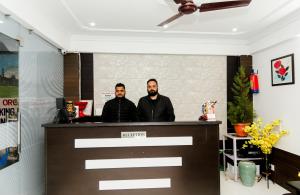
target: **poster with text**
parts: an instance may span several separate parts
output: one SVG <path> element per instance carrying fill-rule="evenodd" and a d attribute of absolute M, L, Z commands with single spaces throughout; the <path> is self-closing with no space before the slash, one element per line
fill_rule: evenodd
<path fill-rule="evenodd" d="M 1 33 L 0 34 L 0 170 L 19 161 L 20 138 L 21 132 L 20 134 L 19 103 L 19 80 L 18 63 L 19 59 L 18 56 L 19 42 Z"/>

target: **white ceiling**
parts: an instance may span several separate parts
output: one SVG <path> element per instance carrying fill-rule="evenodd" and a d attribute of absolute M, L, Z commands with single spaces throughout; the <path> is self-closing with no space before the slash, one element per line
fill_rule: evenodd
<path fill-rule="evenodd" d="M 110 0 L 106 1 L 96 0 L 61 0 L 66 9 L 76 22 L 78 29 L 77 33 L 89 33 L 96 34 L 105 31 L 130 32 L 146 32 L 159 34 L 166 33 L 189 34 L 224 35 L 242 34 L 246 34 L 250 35 L 260 28 L 266 27 L 275 21 L 285 16 L 300 7 L 300 0 L 253 0 L 250 6 L 246 7 L 208 12 L 196 12 L 190 15 L 186 15 L 173 23 L 166 30 L 156 25 L 177 13 L 178 6 L 171 0 L 132 0 L 128 1 L 122 0 Z M 90 22 L 95 22 L 97 26 L 93 27 L 88 26 Z M 233 33 L 231 28 L 238 28 L 238 32 Z M 205 0 L 200 2 L 216 2 L 216 0 Z M 289 5 L 295 5 L 293 2 L 297 2 L 295 6 L 290 7 Z M 194 2 L 199 2 L 198 0 Z"/>
<path fill-rule="evenodd" d="M 158 41 L 169 39 L 171 43 L 178 42 L 195 41 L 200 43 L 219 40 L 220 43 L 229 42 L 236 44 L 247 44 L 253 40 L 277 25 L 287 24 L 286 18 L 300 10 L 300 0 L 252 0 L 250 6 L 246 7 L 202 13 L 196 12 L 191 15 L 185 15 L 169 25 L 169 28 L 165 29 L 156 25 L 177 13 L 177 5 L 171 0 L 90 0 L 28 0 L 24 1 L 12 0 L 0 0 L 0 11 L 11 14 L 15 19 L 33 29 L 40 34 L 64 49 L 82 51 L 87 50 L 87 41 L 104 42 L 110 40 L 118 40 L 121 42 L 130 39 L 138 42 L 152 39 Z M 194 2 L 198 5 L 205 2 L 216 2 L 216 0 L 195 0 Z M 95 26 L 90 26 L 89 22 L 95 22 Z M 234 28 L 238 28 L 236 32 L 231 31 Z M 85 46 L 82 47 L 85 40 Z"/>

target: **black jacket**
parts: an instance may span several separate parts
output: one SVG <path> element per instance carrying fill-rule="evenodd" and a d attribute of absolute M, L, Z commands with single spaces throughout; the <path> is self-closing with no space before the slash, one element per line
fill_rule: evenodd
<path fill-rule="evenodd" d="M 105 122 L 133 122 L 137 120 L 136 111 L 136 107 L 134 103 L 129 100 L 125 98 L 120 98 L 122 99 L 116 98 L 113 99 L 106 102 L 103 108 L 102 115 L 102 121 Z"/>
<path fill-rule="evenodd" d="M 151 100 L 149 96 L 147 96 L 140 98 L 137 109 L 138 115 L 138 120 L 144 122 L 161 122 L 174 121 L 175 119 L 174 110 L 171 102 L 169 98 L 165 96 L 158 94 L 156 101 Z"/>

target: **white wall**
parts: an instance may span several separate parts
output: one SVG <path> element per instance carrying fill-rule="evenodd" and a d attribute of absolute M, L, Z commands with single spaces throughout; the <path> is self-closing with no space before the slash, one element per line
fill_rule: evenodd
<path fill-rule="evenodd" d="M 1 0 L 0 7 L 1 12 L 11 15 L 11 17 L 23 25 L 25 28 L 34 30 L 36 33 L 45 38 L 53 44 L 61 48 L 69 48 L 70 32 L 63 30 L 65 29 L 72 30 L 73 21 L 70 15 L 66 12 L 64 7 L 60 1 L 45 1 L 29 0 L 25 1 L 11 0 Z"/>
<path fill-rule="evenodd" d="M 220 134 L 226 132 L 227 125 L 226 122 L 227 80 L 226 76 L 227 64 L 226 56 L 211 56 L 189 55 L 161 55 L 139 54 L 94 54 L 94 91 L 95 107 L 100 113 L 105 102 L 102 94 L 106 92 L 110 92 L 114 93 L 114 87 L 116 83 L 121 82 L 126 84 L 127 98 L 131 100 L 137 105 L 139 98 L 143 96 L 147 95 L 146 85 L 146 81 L 151 78 L 157 78 L 159 86 L 159 92 L 163 95 L 170 97 L 174 107 L 176 117 L 175 121 L 196 121 L 201 114 L 201 105 L 208 100 L 217 100 L 216 111 L 217 119 L 222 121 L 221 130 Z"/>
<path fill-rule="evenodd" d="M 242 55 L 249 54 L 249 50 L 247 45 L 247 41 L 235 39 L 224 39 L 215 37 L 213 38 L 207 37 L 203 38 L 197 37 L 193 37 L 185 38 L 168 34 L 159 36 L 142 36 L 138 33 L 135 37 L 134 34 L 130 36 L 121 35 L 117 36 L 101 36 L 79 35 L 72 35 L 71 38 L 69 51 L 75 51 L 97 53 L 138 53 L 149 54 L 147 53 L 156 54 L 179 54 L 202 55 Z"/>
<path fill-rule="evenodd" d="M 17 38 L 21 39 L 21 46 L 19 50 L 19 94 L 20 108 L 22 116 L 21 123 L 21 148 L 20 161 L 4 169 L 0 170 L 0 195 L 41 195 L 45 193 L 44 155 L 44 129 L 41 125 L 52 121 L 56 113 L 55 98 L 63 96 L 63 57 L 56 48 L 33 33 L 29 33 L 26 29 L 11 19 L 7 19 L 0 26 L 0 32 L 13 38 Z M 6 124 L 0 124 L 0 132 L 2 132 Z M 0 142 L 4 141 L 0 136 Z"/>
<path fill-rule="evenodd" d="M 253 54 L 253 62 L 255 69 L 258 69 L 260 82 L 260 93 L 254 96 L 254 108 L 259 116 L 260 116 L 267 122 L 276 119 L 282 119 L 282 128 L 286 129 L 290 132 L 288 135 L 282 138 L 276 147 L 300 156 L 300 144 L 299 140 L 300 136 L 299 118 L 300 98 L 300 87 L 299 80 L 300 70 L 299 66 L 300 60 L 300 37 L 297 37 L 268 49 Z M 271 60 L 294 52 L 295 62 L 295 84 L 292 85 L 272 86 L 271 81 Z"/>

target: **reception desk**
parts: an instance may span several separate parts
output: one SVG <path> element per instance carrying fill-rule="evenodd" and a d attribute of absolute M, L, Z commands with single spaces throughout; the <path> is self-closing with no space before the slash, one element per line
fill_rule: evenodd
<path fill-rule="evenodd" d="M 42 125 L 45 129 L 45 158 L 46 180 L 46 195 L 52 195 L 173 195 L 220 195 L 219 168 L 219 127 L 220 121 L 212 122 L 200 122 L 175 122 L 153 123 L 96 123 L 48 124 Z"/>

